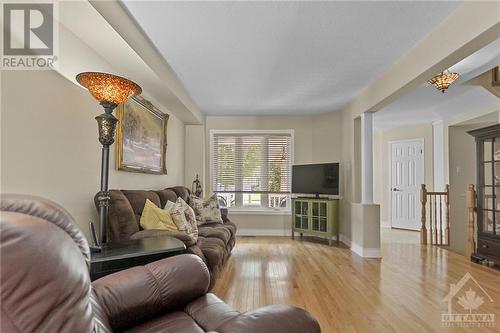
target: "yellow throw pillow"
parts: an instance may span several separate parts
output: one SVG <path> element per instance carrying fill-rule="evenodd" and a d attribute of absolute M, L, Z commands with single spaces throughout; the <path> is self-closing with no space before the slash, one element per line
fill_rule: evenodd
<path fill-rule="evenodd" d="M 143 229 L 147 230 L 151 229 L 155 229 L 171 231 L 178 231 L 178 230 L 172 219 L 172 218 L 168 212 L 158 207 L 152 202 L 148 199 L 147 199 L 141 216 L 140 223 Z"/>

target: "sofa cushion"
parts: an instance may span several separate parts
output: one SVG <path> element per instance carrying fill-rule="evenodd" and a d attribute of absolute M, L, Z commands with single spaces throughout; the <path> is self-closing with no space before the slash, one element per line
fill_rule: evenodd
<path fill-rule="evenodd" d="M 223 225 L 226 228 L 231 232 L 231 237 L 235 239 L 237 228 L 235 224 L 228 220 L 226 220 Z"/>
<path fill-rule="evenodd" d="M 139 225 L 142 212 L 147 198 L 148 199 L 153 202 L 156 206 L 160 207 L 160 199 L 158 195 L 154 191 L 136 190 L 122 190 L 123 194 L 126 196 L 130 203 L 135 215 L 138 226 Z"/>
<path fill-rule="evenodd" d="M 154 191 L 158 196 L 160 200 L 160 204 L 159 207 L 164 207 L 168 200 L 169 201 L 175 202 L 176 201 L 178 197 L 176 193 L 174 191 L 167 189 L 163 189 L 165 190 Z"/>
<path fill-rule="evenodd" d="M 159 230 L 154 229 L 150 230 L 142 230 L 137 232 L 130 236 L 130 239 L 133 240 L 148 238 L 153 237 L 159 237 L 170 236 L 178 239 L 184 243 L 187 247 L 192 246 L 196 244 L 196 240 L 191 236 L 185 233 L 186 232 Z"/>
<path fill-rule="evenodd" d="M 108 233 L 109 241 L 114 241 L 127 240 L 132 235 L 140 230 L 139 225 L 139 220 L 137 220 L 128 198 L 124 195 L 122 191 L 116 190 L 109 191 L 110 197 L 110 205 L 108 215 Z M 96 194 L 95 199 L 96 208 L 98 206 L 98 199 L 99 194 Z"/>
<path fill-rule="evenodd" d="M 217 227 L 212 225 L 208 226 L 206 225 L 202 225 L 198 227 L 198 233 L 199 235 L 207 238 L 208 237 L 212 237 L 217 238 L 223 241 L 225 246 L 226 245 L 231 237 L 231 233 L 229 229 L 225 228 L 219 224 L 218 225 L 222 227 Z"/>
<path fill-rule="evenodd" d="M 174 191 L 177 195 L 177 196 L 182 198 L 184 201 L 188 202 L 190 193 L 189 189 L 183 186 L 175 186 L 167 189 Z"/>
<path fill-rule="evenodd" d="M 225 245 L 222 239 L 209 237 L 207 238 L 199 236 L 197 244 L 206 258 L 208 266 L 211 271 L 223 263 L 225 249 Z"/>

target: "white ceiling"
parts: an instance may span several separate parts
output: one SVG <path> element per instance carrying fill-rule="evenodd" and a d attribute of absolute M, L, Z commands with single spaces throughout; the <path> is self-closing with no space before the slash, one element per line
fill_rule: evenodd
<path fill-rule="evenodd" d="M 401 97 L 383 109 L 374 114 L 374 128 L 379 129 L 393 128 L 419 123 L 428 123 L 437 120 L 456 117 L 466 113 L 490 109 L 500 105 L 500 101 L 496 96 L 479 86 L 471 86 L 464 83 L 474 77 L 500 64 L 500 38 L 469 56 L 450 68 L 450 70 L 461 74 L 460 78 L 443 94 L 428 84 L 424 84 L 420 87 Z"/>
<path fill-rule="evenodd" d="M 348 102 L 435 27 L 458 6 L 460 2 L 225 2 L 185 2 L 131 1 L 125 0 L 124 4 L 173 69 L 201 110 L 210 115 L 303 115 L 337 110 Z"/>

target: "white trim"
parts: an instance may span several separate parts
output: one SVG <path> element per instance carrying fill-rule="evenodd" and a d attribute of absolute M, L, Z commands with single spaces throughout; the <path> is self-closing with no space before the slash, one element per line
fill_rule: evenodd
<path fill-rule="evenodd" d="M 349 248 L 351 247 L 351 242 L 350 238 L 343 234 L 340 234 L 340 241 L 343 243 Z"/>
<path fill-rule="evenodd" d="M 360 256 L 364 258 L 382 258 L 381 248 L 364 248 L 357 244 L 353 242 L 351 242 L 351 246 L 350 247 L 351 251 Z"/>
<path fill-rule="evenodd" d="M 397 140 L 392 140 L 388 142 L 388 158 L 389 162 L 388 166 L 389 180 L 388 178 L 389 186 L 389 199 L 388 201 L 389 205 L 388 210 L 389 224 L 391 228 L 393 227 L 392 222 L 392 144 L 401 143 L 405 143 L 417 141 L 421 142 L 422 146 L 422 159 L 421 163 L 423 183 L 425 183 L 426 179 L 425 170 L 425 140 L 422 136 L 422 138 L 407 139 Z"/>
<path fill-rule="evenodd" d="M 373 181 L 373 113 L 367 112 L 361 114 L 361 203 L 368 204 L 374 203 L 373 198 L 374 194 Z"/>
<path fill-rule="evenodd" d="M 446 171 L 444 166 L 445 164 L 445 141 L 444 134 L 445 136 L 444 122 L 441 120 L 432 123 L 432 165 L 433 191 L 443 191 L 446 183 L 445 178 Z"/>
<path fill-rule="evenodd" d="M 265 229 L 259 228 L 238 228 L 236 236 L 276 236 L 291 237 L 291 229 L 281 228 L 276 229 L 276 228 Z M 347 248 L 351 249 L 351 243 L 350 238 L 343 234 L 340 234 L 340 240 Z M 332 236 L 332 240 L 337 240 L 336 236 Z M 321 237 L 325 239 L 328 240 L 328 237 Z M 316 237 L 320 237 L 322 236 L 318 236 Z"/>
<path fill-rule="evenodd" d="M 261 209 L 243 208 L 245 207 L 240 208 L 232 207 L 234 208 L 229 207 L 228 210 L 229 214 L 236 215 L 274 215 L 291 216 L 291 210 L 287 210 L 267 209 Z"/>
<path fill-rule="evenodd" d="M 281 236 L 286 237 L 286 236 L 290 237 L 291 233 L 291 229 L 289 230 L 281 228 L 276 229 L 272 229 L 242 228 L 238 228 L 237 231 L 236 236 Z"/>
<path fill-rule="evenodd" d="M 294 134 L 294 129 L 268 129 L 270 130 L 262 129 L 210 129 L 209 132 L 211 136 L 214 134 L 236 134 L 234 135 L 241 134 L 289 134 L 293 136 Z"/>

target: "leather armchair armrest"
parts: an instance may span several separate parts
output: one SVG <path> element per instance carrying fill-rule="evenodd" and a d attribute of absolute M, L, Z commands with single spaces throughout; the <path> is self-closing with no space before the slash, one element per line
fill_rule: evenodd
<path fill-rule="evenodd" d="M 161 314 L 182 309 L 186 304 L 203 295 L 207 292 L 210 279 L 208 269 L 201 259 L 194 255 L 186 254 L 168 258 L 108 275 L 93 282 L 93 291 L 110 323 L 114 331 L 118 332 Z"/>
<path fill-rule="evenodd" d="M 196 244 L 196 240 L 194 238 L 183 232 L 170 231 L 156 229 L 152 229 L 148 230 L 142 230 L 135 233 L 129 238 L 134 240 L 152 237 L 170 236 L 178 239 L 184 243 L 188 247 Z"/>
<path fill-rule="evenodd" d="M 307 311 L 296 307 L 284 305 L 272 305 L 244 313 L 224 323 L 219 327 L 215 329 L 217 332 L 224 333 L 253 333 L 257 332 L 262 333 L 320 333 L 321 331 L 319 324 Z"/>

